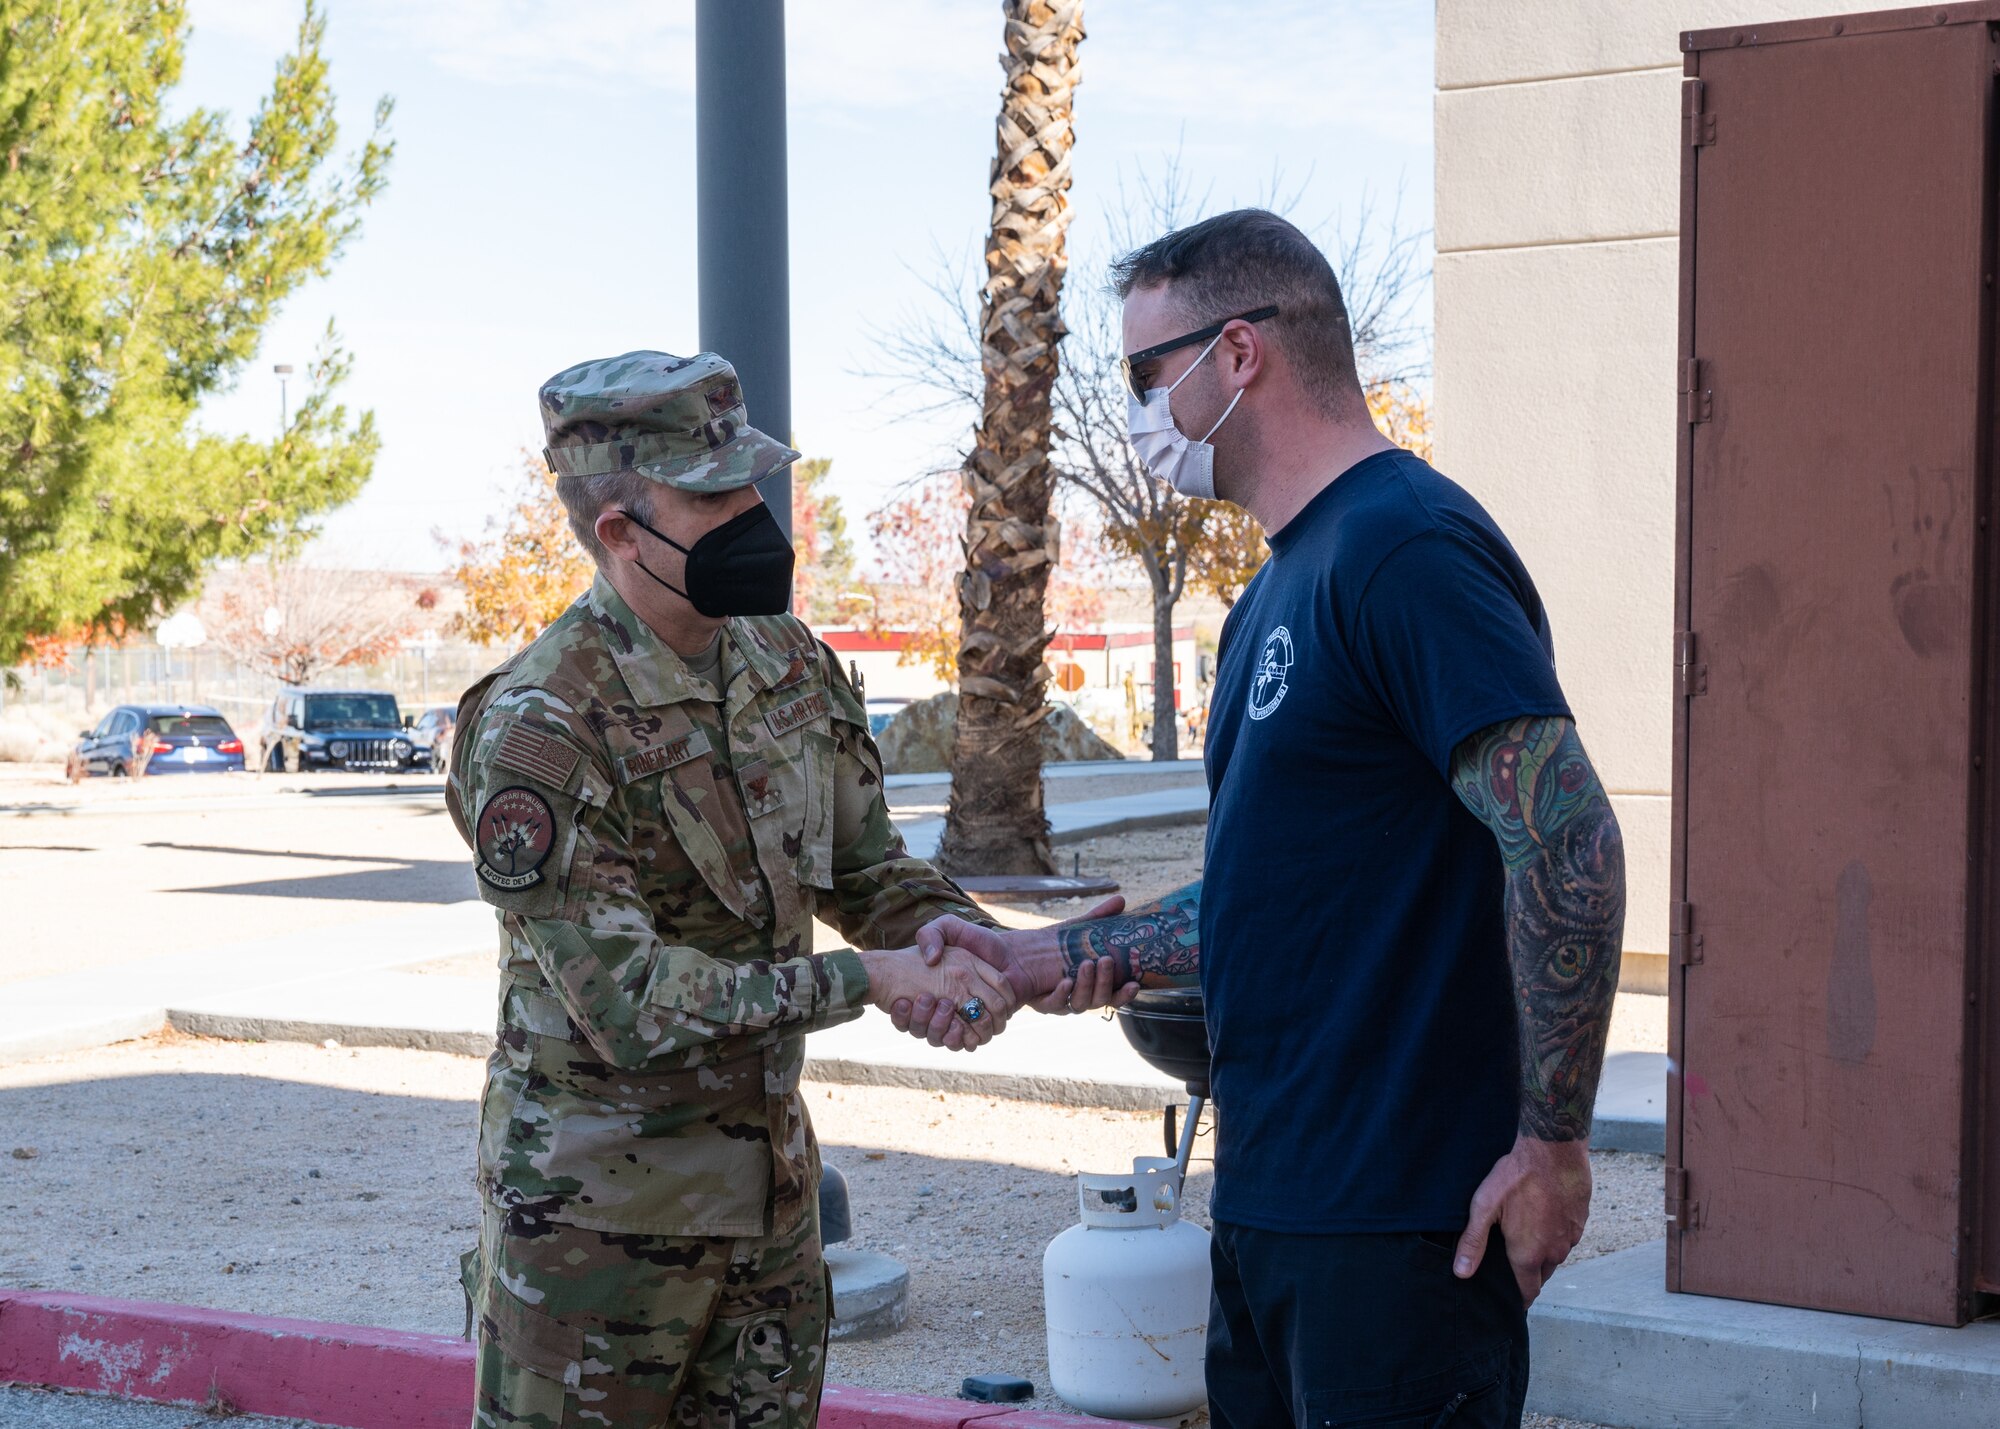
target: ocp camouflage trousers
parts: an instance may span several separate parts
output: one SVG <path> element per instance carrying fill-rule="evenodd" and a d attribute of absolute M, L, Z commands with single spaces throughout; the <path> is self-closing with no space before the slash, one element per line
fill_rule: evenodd
<path fill-rule="evenodd" d="M 806 1215 L 784 1235 L 750 1239 L 653 1237 L 589 1231 L 486 1206 L 479 1249 L 464 1258 L 463 1277 L 477 1332 L 477 1429 L 686 1429 L 811 1429 L 817 1420 L 831 1307 L 814 1198 Z"/>

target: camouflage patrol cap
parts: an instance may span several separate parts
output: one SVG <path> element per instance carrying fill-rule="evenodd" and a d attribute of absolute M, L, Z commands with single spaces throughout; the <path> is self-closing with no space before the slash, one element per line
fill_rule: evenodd
<path fill-rule="evenodd" d="M 643 350 L 571 366 L 543 383 L 538 395 L 547 439 L 544 456 L 557 475 L 591 476 L 629 470 L 671 487 L 698 493 L 722 492 L 753 484 L 799 459 L 799 453 L 748 425 L 747 414 L 733 366 L 715 353 L 700 353 L 690 357 Z"/>

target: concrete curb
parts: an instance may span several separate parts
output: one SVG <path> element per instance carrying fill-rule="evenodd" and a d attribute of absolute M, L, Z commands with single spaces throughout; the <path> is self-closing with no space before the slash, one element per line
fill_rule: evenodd
<path fill-rule="evenodd" d="M 452 1053 L 484 1059 L 491 1054 L 495 1042 L 491 1033 L 411 1027 L 395 1027 L 260 1017 L 253 1015 L 169 1009 L 164 1022 L 176 1030 L 191 1035 L 237 1040 L 323 1043 L 331 1039 L 346 1047 L 375 1047 Z"/>
<path fill-rule="evenodd" d="M 1208 811 L 1205 807 L 1197 810 L 1169 811 L 1156 814 L 1143 814 L 1117 818 L 1104 823 L 1079 828 L 1051 830 L 1050 840 L 1051 846 L 1062 846 L 1080 843 L 1096 838 L 1146 830 L 1204 824 L 1208 821 Z"/>
<path fill-rule="evenodd" d="M 224 1402 L 238 1412 L 309 1420 L 341 1429 L 465 1429 L 473 1396 L 473 1346 L 454 1337 L 241 1314 L 195 1307 L 46 1292 L 0 1291 L 0 1382 L 110 1394 L 121 1398 L 195 1405 Z M 818 1422 L 826 1429 L 954 1429 L 1003 1417 L 1009 1429 L 1117 1429 L 1110 1421 L 829 1385 Z"/>
<path fill-rule="evenodd" d="M 154 1035 L 170 1025 L 166 1008 L 150 1009 L 125 1009 L 106 1016 L 51 1023 L 30 1032 L 0 1034 L 0 1064 L 71 1052 Z"/>
<path fill-rule="evenodd" d="M 1595 1151 L 1637 1152 L 1665 1155 L 1665 1126 L 1663 1121 L 1598 1116 L 1593 1122 L 1589 1147 Z"/>

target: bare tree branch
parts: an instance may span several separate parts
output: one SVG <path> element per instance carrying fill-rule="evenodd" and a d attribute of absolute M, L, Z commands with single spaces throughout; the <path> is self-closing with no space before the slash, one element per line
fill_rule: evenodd
<path fill-rule="evenodd" d="M 1148 475 L 1128 439 L 1125 391 L 1116 371 L 1122 351 L 1121 306 L 1109 284 L 1107 263 L 1074 274 L 1063 296 L 1063 359 L 1049 398 L 1054 425 L 1051 459 L 1059 481 L 1097 508 L 1108 549 L 1143 575 L 1153 595 L 1156 665 L 1170 671 L 1174 610 L 1199 566 L 1204 586 L 1233 601 L 1262 547 L 1252 521 L 1217 503 L 1190 501 Z M 1428 233 L 1402 227 L 1400 190 L 1384 221 L 1374 195 L 1364 193 L 1351 225 L 1336 215 L 1324 241 L 1346 300 L 1360 381 L 1370 392 L 1423 375 L 1419 354 L 1424 330 L 1416 307 L 1430 275 L 1424 263 Z M 969 427 L 978 414 L 987 376 L 981 365 L 978 290 L 964 258 L 954 263 L 939 249 L 933 273 L 923 281 L 932 301 L 877 337 L 882 366 L 864 375 L 890 379 L 894 393 L 919 399 L 907 415 L 963 412 Z M 1117 178 L 1117 199 L 1105 218 L 1109 249 L 1120 253 L 1191 222 L 1210 207 L 1211 190 L 1193 191 L 1177 148 L 1152 169 Z M 1153 757 L 1174 758 L 1177 752 L 1172 680 L 1155 680 Z M 1262 206 L 1287 214 L 1302 201 L 1306 184 L 1290 185 L 1275 168 L 1260 195 Z"/>

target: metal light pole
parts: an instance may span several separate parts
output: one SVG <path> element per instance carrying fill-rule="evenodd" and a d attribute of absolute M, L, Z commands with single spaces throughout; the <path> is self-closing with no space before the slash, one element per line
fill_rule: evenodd
<path fill-rule="evenodd" d="M 696 0 L 697 77 L 696 111 L 699 342 L 736 366 L 752 425 L 780 440 L 791 442 L 784 0 Z M 791 528 L 790 470 L 766 479 L 762 493 L 789 536 Z"/>
<path fill-rule="evenodd" d="M 277 364 L 271 370 L 280 378 L 281 398 L 281 436 L 288 426 L 287 380 L 294 370 L 291 364 Z"/>

